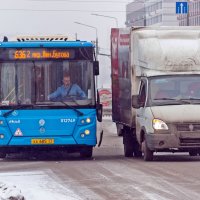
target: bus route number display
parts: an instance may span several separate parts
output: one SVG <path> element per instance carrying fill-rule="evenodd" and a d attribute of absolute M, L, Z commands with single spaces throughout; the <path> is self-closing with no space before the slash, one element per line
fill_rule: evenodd
<path fill-rule="evenodd" d="M 10 59 L 19 60 L 27 60 L 34 59 L 38 60 L 49 59 L 73 59 L 74 57 L 75 52 L 71 50 L 61 49 L 23 49 L 19 50 L 15 49 L 17 50 L 11 50 L 11 52 L 9 54 Z"/>

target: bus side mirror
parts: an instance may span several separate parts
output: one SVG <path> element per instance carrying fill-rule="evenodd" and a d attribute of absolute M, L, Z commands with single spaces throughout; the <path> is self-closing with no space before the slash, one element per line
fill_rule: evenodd
<path fill-rule="evenodd" d="M 141 107 L 141 106 L 139 102 L 139 95 L 132 95 L 132 107 L 137 109 Z"/>
<path fill-rule="evenodd" d="M 97 90 L 97 104 L 100 104 L 100 95 L 98 89 Z"/>
<path fill-rule="evenodd" d="M 97 114 L 97 120 L 100 122 L 102 122 L 103 110 L 103 105 L 101 104 L 97 104 L 96 108 Z"/>
<path fill-rule="evenodd" d="M 93 64 L 94 71 L 94 75 L 99 75 L 99 61 L 94 61 Z"/>
<path fill-rule="evenodd" d="M 100 102 L 100 97 L 98 89 L 97 91 L 97 101 L 96 108 L 97 116 L 97 120 L 100 122 L 102 122 L 103 110 L 103 106 Z"/>

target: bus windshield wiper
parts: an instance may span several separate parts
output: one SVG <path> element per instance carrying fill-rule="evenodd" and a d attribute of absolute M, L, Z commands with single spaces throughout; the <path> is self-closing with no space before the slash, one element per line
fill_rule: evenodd
<path fill-rule="evenodd" d="M 52 102 L 37 102 L 33 105 L 36 106 L 45 106 L 54 105 L 56 103 Z"/>
<path fill-rule="evenodd" d="M 13 111 L 18 110 L 25 107 L 33 107 L 33 104 L 17 104 L 17 106 L 10 110 L 4 113 L 3 112 L 3 117 L 6 117 L 12 113 Z"/>
<path fill-rule="evenodd" d="M 73 109 L 76 113 L 77 111 L 77 113 L 79 116 L 83 116 L 85 114 L 83 113 L 72 106 L 71 106 L 66 103 L 62 101 L 59 102 L 63 103 L 66 107 Z"/>

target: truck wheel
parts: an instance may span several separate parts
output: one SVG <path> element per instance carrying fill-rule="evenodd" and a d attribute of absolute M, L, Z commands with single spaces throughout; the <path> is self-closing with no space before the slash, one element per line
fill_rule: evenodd
<path fill-rule="evenodd" d="M 152 161 L 153 159 L 153 151 L 152 151 L 148 148 L 146 140 L 144 138 L 144 141 L 142 143 L 142 148 L 144 155 L 144 160 L 147 161 Z"/>
<path fill-rule="evenodd" d="M 121 125 L 117 123 L 116 122 L 117 134 L 118 136 L 122 136 L 123 135 Z"/>
<path fill-rule="evenodd" d="M 134 149 L 134 157 L 138 157 L 136 158 L 142 157 L 142 154 L 141 147 L 136 138 L 135 136 L 133 145 Z"/>
<path fill-rule="evenodd" d="M 124 144 L 124 153 L 125 157 L 133 157 L 133 148 L 126 144 Z"/>
<path fill-rule="evenodd" d="M 137 158 L 141 158 L 142 156 L 142 152 L 140 151 L 134 151 L 134 156 Z"/>
<path fill-rule="evenodd" d="M 80 156 L 83 158 L 91 158 L 93 153 L 93 147 L 85 147 L 81 149 L 80 152 Z"/>
<path fill-rule="evenodd" d="M 134 157 L 141 158 L 142 156 L 142 151 L 138 149 L 136 149 L 138 150 L 134 149 Z"/>
<path fill-rule="evenodd" d="M 189 155 L 192 156 L 197 156 L 198 154 L 198 152 L 194 150 L 193 151 L 189 151 Z"/>
<path fill-rule="evenodd" d="M 6 153 L 2 152 L 0 152 L 0 158 L 5 158 L 6 157 Z"/>
<path fill-rule="evenodd" d="M 131 132 L 129 128 L 125 127 L 124 130 L 123 136 L 124 152 L 125 157 L 133 157 L 134 147 L 134 139 Z"/>

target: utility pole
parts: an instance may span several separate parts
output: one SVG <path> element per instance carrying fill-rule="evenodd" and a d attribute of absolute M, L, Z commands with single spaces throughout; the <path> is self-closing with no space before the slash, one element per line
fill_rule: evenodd
<path fill-rule="evenodd" d="M 84 26 L 94 29 L 95 29 L 96 37 L 96 59 L 98 59 L 99 52 L 98 41 L 98 32 L 97 27 L 96 27 L 86 24 L 78 22 L 74 22 L 74 23 Z M 96 88 L 98 88 L 98 80 L 96 75 Z"/>
<path fill-rule="evenodd" d="M 112 16 L 102 15 L 94 13 L 90 14 L 93 15 L 102 17 L 114 19 L 116 23 L 116 27 L 118 28 L 118 19 L 117 18 Z"/>
<path fill-rule="evenodd" d="M 99 51 L 98 42 L 98 32 L 96 27 L 86 24 L 78 22 L 74 22 L 74 23 L 84 26 L 89 27 L 95 29 L 96 35 L 96 57 L 98 58 Z"/>

